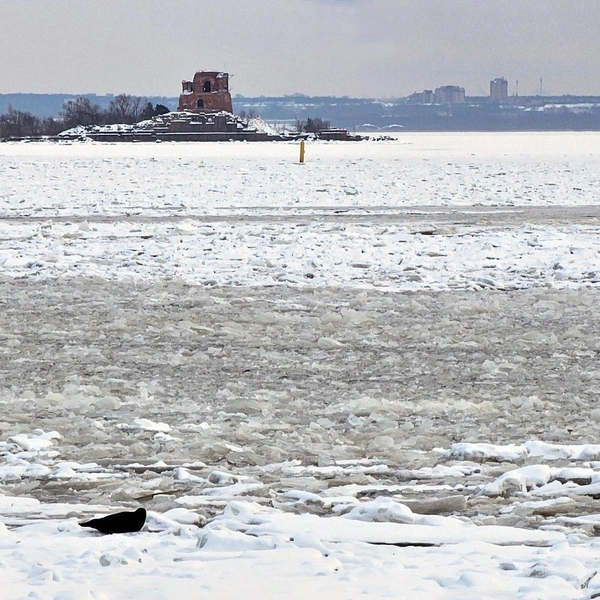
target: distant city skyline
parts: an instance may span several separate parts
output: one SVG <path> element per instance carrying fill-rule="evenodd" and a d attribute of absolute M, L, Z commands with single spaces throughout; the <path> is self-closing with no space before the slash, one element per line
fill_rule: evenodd
<path fill-rule="evenodd" d="M 256 0 L 246 4 L 235 0 L 58 0 L 9 0 L 3 2 L 0 23 L 0 93 L 125 93 L 143 96 L 178 96 L 182 80 L 192 78 L 196 70 L 222 70 L 231 73 L 231 94 L 277 96 L 295 94 L 388 98 L 406 97 L 416 91 L 449 85 L 464 87 L 468 96 L 488 96 L 490 79 L 506 78 L 511 96 L 517 89 L 522 96 L 539 94 L 542 77 L 544 95 L 600 95 L 600 3 L 596 0 L 448 0 Z"/>

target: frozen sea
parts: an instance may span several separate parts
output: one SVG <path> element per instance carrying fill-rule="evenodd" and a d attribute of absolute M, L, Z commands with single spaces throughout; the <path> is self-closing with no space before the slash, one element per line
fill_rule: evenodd
<path fill-rule="evenodd" d="M 600 597 L 600 409 L 597 400 L 600 390 L 600 133 L 485 134 L 400 134 L 386 141 L 309 143 L 304 166 L 299 164 L 297 143 L 111 144 L 87 143 L 3 143 L 0 152 L 0 597 L 10 599 L 103 599 L 245 598 L 588 599 Z M 140 533 L 105 536 L 79 526 L 85 519 L 141 506 L 148 510 L 147 524 Z"/>

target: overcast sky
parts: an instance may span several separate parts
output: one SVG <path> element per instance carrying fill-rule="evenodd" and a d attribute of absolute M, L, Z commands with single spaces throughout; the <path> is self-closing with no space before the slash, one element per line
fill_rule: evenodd
<path fill-rule="evenodd" d="M 519 95 L 538 94 L 542 77 L 544 94 L 600 94 L 600 0 L 0 0 L 0 92 L 81 93 L 86 92 L 178 96 L 182 79 L 191 79 L 196 70 L 224 70 L 232 74 L 231 87 L 232 94 L 261 95 L 308 94 L 386 98 L 404 96 L 414 91 L 449 84 L 464 86 L 468 95 L 487 95 L 491 78 L 506 76 L 512 95 L 519 80 Z"/>

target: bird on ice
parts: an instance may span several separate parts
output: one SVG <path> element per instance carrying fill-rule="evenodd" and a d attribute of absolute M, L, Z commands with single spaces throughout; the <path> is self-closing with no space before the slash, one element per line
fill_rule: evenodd
<path fill-rule="evenodd" d="M 146 520 L 146 510 L 143 508 L 139 508 L 135 511 L 123 511 L 100 518 L 94 519 L 80 524 L 80 526 L 93 528 L 104 534 L 125 533 L 140 531 L 144 525 Z"/>

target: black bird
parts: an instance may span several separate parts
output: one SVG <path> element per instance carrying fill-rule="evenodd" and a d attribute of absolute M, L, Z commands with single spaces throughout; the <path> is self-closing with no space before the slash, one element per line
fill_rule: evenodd
<path fill-rule="evenodd" d="M 139 508 L 134 512 L 125 511 L 88 521 L 80 524 L 80 526 L 93 528 L 104 534 L 124 533 L 140 531 L 145 524 L 146 516 L 146 510 L 143 508 Z"/>

